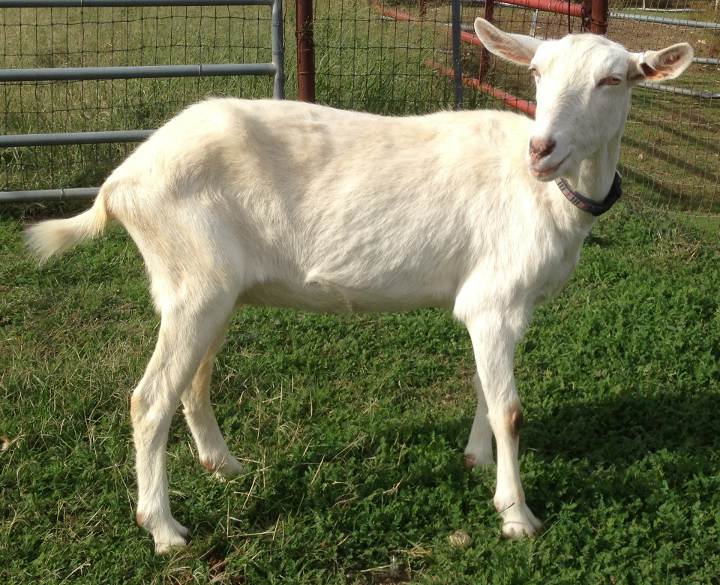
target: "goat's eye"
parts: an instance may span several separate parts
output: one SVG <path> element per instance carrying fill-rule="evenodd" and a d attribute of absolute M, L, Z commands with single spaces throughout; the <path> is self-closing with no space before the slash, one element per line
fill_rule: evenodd
<path fill-rule="evenodd" d="M 615 86 L 620 84 L 622 80 L 616 76 L 609 76 L 600 80 L 597 85 L 598 87 L 607 86 Z"/>
<path fill-rule="evenodd" d="M 541 77 L 539 72 L 534 66 L 530 66 L 529 70 L 530 70 L 535 78 L 535 79 L 537 82 L 540 78 Z"/>

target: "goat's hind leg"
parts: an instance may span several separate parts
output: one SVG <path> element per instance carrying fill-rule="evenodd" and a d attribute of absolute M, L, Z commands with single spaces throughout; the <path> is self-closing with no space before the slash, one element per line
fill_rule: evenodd
<path fill-rule="evenodd" d="M 465 462 L 465 466 L 469 469 L 482 466 L 488 466 L 493 464 L 492 441 L 492 431 L 488 417 L 488 409 L 481 382 L 479 377 L 476 373 L 473 377 L 473 385 L 476 391 L 477 403 L 475 414 L 467 445 L 464 452 Z"/>
<path fill-rule="evenodd" d="M 166 446 L 171 419 L 179 404 L 183 390 L 189 386 L 212 342 L 216 340 L 225 325 L 234 305 L 235 298 L 226 291 L 216 292 L 211 299 L 187 294 L 163 308 L 157 345 L 143 377 L 133 393 L 131 407 L 135 446 L 138 489 L 137 522 L 152 533 L 157 553 L 167 552 L 171 547 L 184 545 L 188 531 L 173 519 L 170 509 L 166 468 Z"/>
<path fill-rule="evenodd" d="M 212 343 L 205 354 L 191 384 L 182 397 L 186 420 L 195 441 L 200 462 L 208 471 L 213 472 L 218 478 L 229 479 L 238 475 L 242 472 L 243 467 L 230 453 L 217 423 L 210 400 L 210 384 L 214 359 L 222 344 L 225 334 L 225 326 L 221 333 Z"/>

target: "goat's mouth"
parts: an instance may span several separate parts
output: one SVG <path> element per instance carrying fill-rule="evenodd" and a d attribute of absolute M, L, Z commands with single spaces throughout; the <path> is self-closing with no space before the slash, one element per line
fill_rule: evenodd
<path fill-rule="evenodd" d="M 539 168 L 532 164 L 530 166 L 532 174 L 538 179 L 542 181 L 549 181 L 557 177 L 556 173 L 565 162 L 570 156 L 569 152 L 565 157 L 560 160 L 557 164 L 547 167 L 543 168 Z"/>

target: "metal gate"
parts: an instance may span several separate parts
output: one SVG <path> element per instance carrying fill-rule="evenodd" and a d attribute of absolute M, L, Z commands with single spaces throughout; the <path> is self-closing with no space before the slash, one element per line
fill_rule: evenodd
<path fill-rule="evenodd" d="M 490 83 L 485 79 L 489 68 L 489 54 L 470 27 L 464 28 L 461 18 L 462 4 L 461 0 L 451 0 L 451 19 L 448 32 L 452 37 L 452 69 L 432 60 L 426 64 L 436 71 L 453 79 L 455 109 L 461 109 L 463 101 L 463 85 L 485 93 L 514 109 L 533 116 L 535 109 L 534 104 L 526 99 L 522 99 Z M 586 0 L 582 3 L 558 0 L 477 0 L 471 4 L 479 4 L 484 6 L 483 15 L 486 20 L 493 21 L 496 6 L 523 8 L 534 11 L 533 19 L 537 20 L 537 12 L 541 11 L 580 19 L 581 30 L 604 35 L 607 29 L 608 0 Z M 464 74 L 462 64 L 462 44 L 478 47 L 480 51 L 480 64 L 477 76 Z M 371 0 L 373 9 L 385 17 L 400 21 L 416 21 L 416 17 L 405 11 L 382 4 L 377 0 Z"/>
<path fill-rule="evenodd" d="M 215 64 L 209 63 L 162 65 L 76 67 L 21 68 L 0 69 L 0 83 L 72 81 L 225 76 L 249 75 L 254 76 L 266 75 L 273 76 L 273 98 L 284 99 L 283 44 L 283 19 L 282 0 L 0 0 L 0 10 L 12 8 L 103 8 L 140 7 L 267 6 L 271 11 L 271 38 L 272 60 L 267 63 L 237 63 Z M 58 145 L 93 145 L 113 143 L 139 142 L 145 140 L 155 130 L 149 129 L 109 130 L 98 131 L 0 135 L 0 155 L 4 149 L 16 147 L 44 147 Z M 92 198 L 98 193 L 98 187 L 83 187 L 69 188 L 59 187 L 52 189 L 42 189 L 19 191 L 0 191 L 0 202 L 28 202 L 42 200 L 54 200 Z"/>

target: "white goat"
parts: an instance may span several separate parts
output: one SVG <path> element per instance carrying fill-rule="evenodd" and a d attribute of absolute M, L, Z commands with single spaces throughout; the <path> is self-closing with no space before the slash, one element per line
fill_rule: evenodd
<path fill-rule="evenodd" d="M 227 478 L 242 469 L 228 450 L 211 409 L 209 387 L 212 365 L 234 308 L 245 303 L 324 311 L 404 310 L 428 306 L 449 309 L 469 329 L 477 365 L 477 408 L 465 454 L 469 466 L 492 464 L 491 431 L 497 443 L 497 484 L 494 502 L 503 520 L 502 533 L 509 537 L 532 536 L 541 525 L 526 505 L 519 471 L 518 450 L 521 407 L 513 376 L 514 352 L 536 304 L 558 290 L 571 273 L 594 220 L 577 193 L 601 207 L 613 185 L 632 86 L 645 79 L 660 80 L 677 77 L 691 62 L 692 50 L 686 43 L 637 55 L 600 36 L 582 34 L 549 41 L 503 32 L 479 18 L 474 30 L 492 53 L 530 68 L 538 82 L 536 122 L 515 114 L 495 111 L 443 112 L 425 116 L 396 118 L 336 110 L 307 103 L 213 99 L 189 107 L 142 144 L 105 182 L 92 208 L 74 218 L 44 222 L 28 229 L 27 244 L 41 261 L 101 232 L 110 219 L 120 221 L 138 246 L 146 264 L 161 322 L 157 346 L 131 401 L 138 486 L 137 522 L 152 533 L 158 553 L 183 544 L 188 531 L 171 516 L 165 458 L 168 427 L 181 400 L 203 466 Z M 555 179 L 564 179 L 564 193 Z"/>

